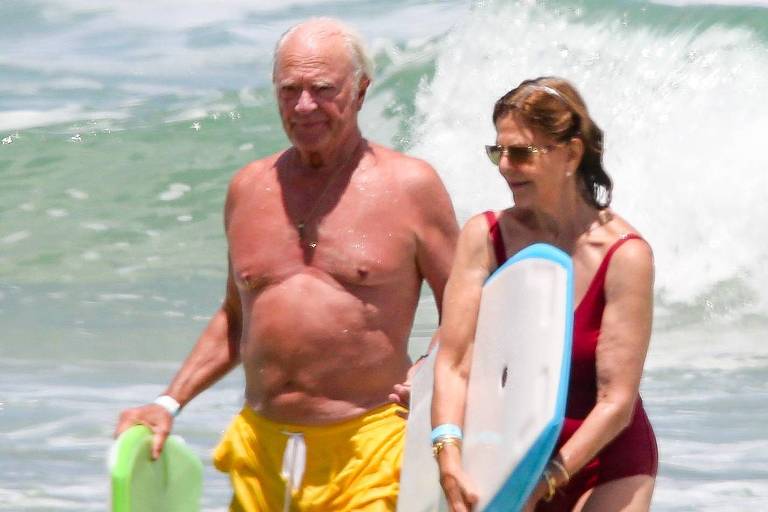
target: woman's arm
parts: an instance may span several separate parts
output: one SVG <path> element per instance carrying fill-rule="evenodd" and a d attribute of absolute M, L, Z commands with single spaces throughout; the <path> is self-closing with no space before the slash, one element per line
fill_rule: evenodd
<path fill-rule="evenodd" d="M 487 222 L 482 214 L 469 220 L 460 234 L 455 258 L 446 287 L 443 305 L 443 320 L 441 326 L 441 337 L 435 365 L 435 380 L 432 407 L 432 427 L 446 423 L 462 426 L 463 422 L 468 378 L 471 365 L 472 350 L 483 283 L 489 274 L 493 260 L 489 242 Z M 466 511 L 476 499 L 470 485 L 461 469 L 461 458 L 459 446 L 448 444 L 438 455 L 441 482 L 452 511 Z"/>
<path fill-rule="evenodd" d="M 556 458 L 569 474 L 573 475 L 592 459 L 631 422 L 651 333 L 653 304 L 653 258 L 651 249 L 644 241 L 628 241 L 615 252 L 608 269 L 604 288 L 606 301 L 596 351 L 597 389 L 596 404 L 577 431 L 561 448 Z M 558 485 L 562 485 L 566 477 L 559 468 L 555 467 L 550 470 Z M 540 482 L 537 491 L 546 491 L 546 482 Z"/>

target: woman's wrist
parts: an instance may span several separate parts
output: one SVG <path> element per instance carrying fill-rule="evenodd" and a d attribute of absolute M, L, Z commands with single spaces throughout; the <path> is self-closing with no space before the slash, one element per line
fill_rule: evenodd
<path fill-rule="evenodd" d="M 553 458 L 548 462 L 547 467 L 549 471 L 554 477 L 558 487 L 564 486 L 568 484 L 571 478 L 571 474 L 568 470 L 563 462 L 558 458 Z"/>
<path fill-rule="evenodd" d="M 435 457 L 439 469 L 441 474 L 452 474 L 461 469 L 461 462 L 462 460 L 460 448 L 455 445 L 446 445 Z"/>
<path fill-rule="evenodd" d="M 552 500 L 559 489 L 567 485 L 571 478 L 571 474 L 559 456 L 550 460 L 547 464 L 540 479 L 539 484 L 542 500 L 548 502 Z"/>

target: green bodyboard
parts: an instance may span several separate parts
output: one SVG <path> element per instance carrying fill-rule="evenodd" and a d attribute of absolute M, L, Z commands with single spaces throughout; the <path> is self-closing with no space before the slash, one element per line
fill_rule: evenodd
<path fill-rule="evenodd" d="M 203 467 L 201 460 L 178 436 L 169 436 L 159 458 L 153 462 L 151 458 L 152 433 L 150 429 L 142 425 L 136 425 L 122 433 L 112 448 L 110 463 L 112 494 L 112 512 L 194 512 L 200 510 L 200 498 L 202 493 Z"/>

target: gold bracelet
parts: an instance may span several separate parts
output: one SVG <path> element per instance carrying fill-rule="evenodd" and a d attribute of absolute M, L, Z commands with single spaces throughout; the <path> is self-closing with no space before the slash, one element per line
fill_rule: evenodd
<path fill-rule="evenodd" d="M 546 502 L 550 502 L 555 495 L 556 489 L 556 483 L 555 479 L 549 471 L 545 469 L 543 473 L 543 478 L 544 478 L 548 488 L 547 493 L 542 499 Z"/>
<path fill-rule="evenodd" d="M 457 446 L 461 451 L 461 440 L 456 437 L 441 437 L 433 443 L 432 447 L 433 455 L 436 459 L 439 454 L 446 446 L 451 445 Z"/>
<path fill-rule="evenodd" d="M 562 463 L 555 459 L 551 459 L 550 462 L 565 478 L 565 480 L 562 485 L 567 485 L 571 479 L 571 475 Z"/>

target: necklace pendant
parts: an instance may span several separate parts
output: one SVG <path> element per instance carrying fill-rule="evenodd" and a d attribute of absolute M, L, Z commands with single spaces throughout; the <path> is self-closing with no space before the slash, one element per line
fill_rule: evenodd
<path fill-rule="evenodd" d="M 317 247 L 317 241 L 309 242 L 305 240 L 305 222 L 300 222 L 296 224 L 296 226 L 300 242 L 304 243 L 309 248 L 313 249 Z"/>

